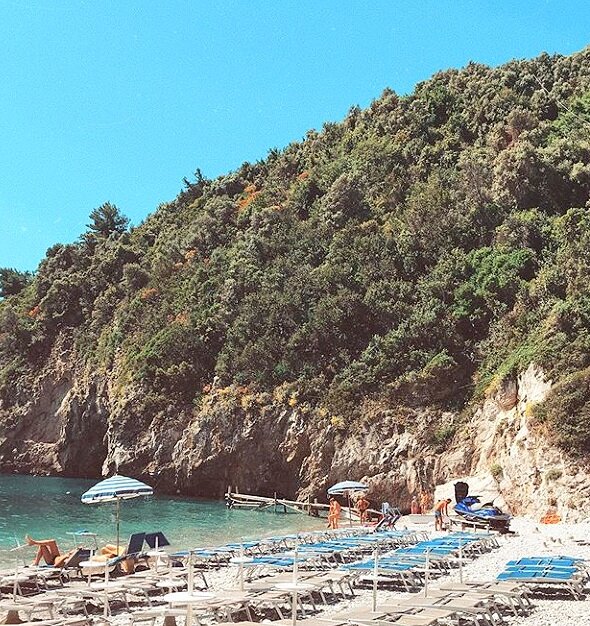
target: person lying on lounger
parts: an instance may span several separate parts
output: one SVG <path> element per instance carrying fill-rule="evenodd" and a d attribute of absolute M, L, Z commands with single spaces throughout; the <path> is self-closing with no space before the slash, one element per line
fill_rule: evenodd
<path fill-rule="evenodd" d="M 60 556 L 60 552 L 56 542 L 54 539 L 42 540 L 34 540 L 28 534 L 25 538 L 26 544 L 33 546 L 37 546 L 37 553 L 33 561 L 32 565 L 37 566 L 44 558 L 46 565 L 54 565 L 56 558 Z"/>
<path fill-rule="evenodd" d="M 37 566 L 43 559 L 47 565 L 51 565 L 55 567 L 63 567 L 70 557 L 78 551 L 78 547 L 64 554 L 61 555 L 55 539 L 40 540 L 33 539 L 28 535 L 26 535 L 25 540 L 28 545 L 33 546 L 37 546 L 37 553 L 32 563 L 33 566 Z"/>

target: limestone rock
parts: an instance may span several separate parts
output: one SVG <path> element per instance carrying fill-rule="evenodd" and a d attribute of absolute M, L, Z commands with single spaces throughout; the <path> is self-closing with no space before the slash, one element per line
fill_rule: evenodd
<path fill-rule="evenodd" d="M 364 419 L 345 430 L 314 408 L 267 395 L 254 396 L 249 390 L 212 388 L 197 407 L 182 411 L 172 402 L 148 419 L 142 410 L 142 390 L 137 388 L 118 389 L 107 376 L 75 369 L 76 360 L 57 348 L 25 401 L 9 413 L 0 408 L 0 470 L 96 477 L 118 470 L 146 480 L 160 491 L 177 492 L 208 497 L 221 497 L 229 485 L 252 492 L 324 499 L 329 485 L 344 479 L 365 480 L 370 486 L 369 497 L 376 508 L 384 499 L 407 510 L 413 496 L 425 492 L 432 499 L 447 494 L 453 498 L 452 483 L 466 476 L 471 489 L 514 514 L 528 513 L 538 517 L 555 504 L 562 516 L 572 520 L 586 517 L 590 502 L 590 470 L 564 454 L 533 427 L 530 407 L 543 399 L 552 384 L 534 364 L 516 378 L 501 386 L 495 396 L 486 399 L 465 421 L 450 413 L 436 417 L 452 436 L 443 440 L 432 430 L 429 412 L 418 408 L 396 412 L 389 406 L 367 405 Z"/>

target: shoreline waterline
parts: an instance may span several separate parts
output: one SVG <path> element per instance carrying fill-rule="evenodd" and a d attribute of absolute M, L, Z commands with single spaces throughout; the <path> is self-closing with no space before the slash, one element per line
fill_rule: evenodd
<path fill-rule="evenodd" d="M 81 494 L 98 481 L 71 478 L 2 474 L 0 478 L 0 510 L 4 511 L 0 519 L 0 567 L 13 566 L 17 557 L 21 563 L 31 561 L 35 552 L 34 548 L 20 550 L 16 553 L 8 551 L 23 542 L 26 534 L 42 539 L 55 538 L 62 552 L 80 543 L 80 538 L 71 534 L 82 529 L 96 533 L 99 546 L 113 541 L 115 535 L 115 508 L 113 504 L 87 505 L 80 503 Z M 156 494 L 151 497 L 124 501 L 121 505 L 121 542 L 126 544 L 131 533 L 162 530 L 174 548 L 201 547 L 277 534 L 322 528 L 327 522 L 302 514 L 265 512 L 246 510 L 228 510 L 223 501 Z"/>

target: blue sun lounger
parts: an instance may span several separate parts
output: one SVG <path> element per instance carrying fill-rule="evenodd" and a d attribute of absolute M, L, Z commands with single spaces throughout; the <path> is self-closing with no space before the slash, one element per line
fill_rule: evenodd
<path fill-rule="evenodd" d="M 497 580 L 502 581 L 512 581 L 525 585 L 530 588 L 531 592 L 549 587 L 554 588 L 561 589 L 570 593 L 577 599 L 582 599 L 584 596 L 584 590 L 586 575 L 582 571 L 575 567 L 529 566 L 522 566 L 518 567 L 511 566 L 497 576 Z"/>

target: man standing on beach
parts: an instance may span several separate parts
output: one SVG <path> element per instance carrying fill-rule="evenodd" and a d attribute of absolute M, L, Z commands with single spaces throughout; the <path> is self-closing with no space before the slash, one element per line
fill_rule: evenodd
<path fill-rule="evenodd" d="M 434 507 L 435 523 L 435 530 L 443 530 L 443 515 L 448 517 L 448 506 L 451 502 L 450 498 L 438 501 Z"/>

